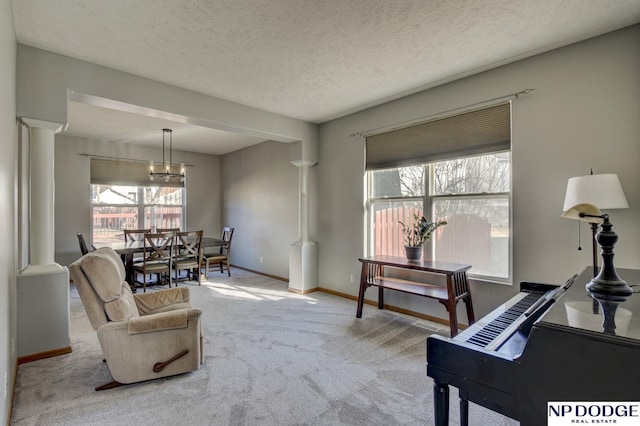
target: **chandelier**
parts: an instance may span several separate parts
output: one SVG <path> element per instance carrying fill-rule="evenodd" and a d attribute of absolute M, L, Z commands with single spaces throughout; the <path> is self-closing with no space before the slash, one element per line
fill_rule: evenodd
<path fill-rule="evenodd" d="M 172 163 L 172 130 L 165 128 L 163 132 L 162 158 L 161 171 L 154 171 L 155 166 L 154 161 L 150 161 L 150 168 L 149 177 L 151 181 L 159 180 L 163 180 L 166 182 L 184 182 L 185 176 L 185 170 L 183 162 L 179 166 Z M 169 140 L 169 158 L 168 163 L 165 159 L 165 141 L 167 133 Z"/>

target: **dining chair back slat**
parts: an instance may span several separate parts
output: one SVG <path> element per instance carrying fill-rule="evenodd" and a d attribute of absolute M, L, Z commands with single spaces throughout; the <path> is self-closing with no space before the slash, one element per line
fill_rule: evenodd
<path fill-rule="evenodd" d="M 176 232 L 174 233 L 180 232 L 180 228 L 158 228 L 157 227 L 156 232 L 164 233 L 171 232 Z"/>
<path fill-rule="evenodd" d="M 144 250 L 142 260 L 133 264 L 133 271 L 143 275 L 143 291 L 146 292 L 147 274 L 155 274 L 158 278 L 158 283 L 160 283 L 162 274 L 167 274 L 169 286 L 171 288 L 172 280 L 171 270 L 173 257 L 175 235 L 172 231 L 171 233 L 146 233 L 144 236 Z"/>
<path fill-rule="evenodd" d="M 148 233 L 145 237 L 144 243 L 145 251 L 149 253 L 144 257 L 148 261 L 154 261 L 171 260 L 173 252 L 174 236 L 172 233 Z"/>
<path fill-rule="evenodd" d="M 203 234 L 203 230 L 197 231 L 176 232 L 176 248 L 173 263 L 173 268 L 176 274 L 176 286 L 179 275 L 179 271 L 183 270 L 187 270 L 187 279 L 191 278 L 195 278 L 200 286 L 201 281 L 199 272 L 202 261 L 202 252 L 201 245 Z"/>
<path fill-rule="evenodd" d="M 82 255 L 86 255 L 89 251 L 89 250 L 84 237 L 82 233 L 77 233 L 77 236 L 81 253 Z"/>
<path fill-rule="evenodd" d="M 151 232 L 151 229 L 124 229 L 123 231 L 124 237 L 124 241 L 126 242 L 130 242 L 143 241 L 144 237 L 144 235 Z"/>

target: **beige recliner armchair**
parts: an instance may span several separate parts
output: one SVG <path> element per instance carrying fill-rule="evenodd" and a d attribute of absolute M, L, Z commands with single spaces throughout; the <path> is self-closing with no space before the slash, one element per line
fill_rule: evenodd
<path fill-rule="evenodd" d="M 202 310 L 191 307 L 189 300 L 189 288 L 183 287 L 134 295 L 125 279 L 125 270 L 119 255 L 110 248 L 100 248 L 85 255 L 70 265 L 69 270 L 92 326 L 96 330 L 106 363 L 114 381 L 95 388 L 102 390 L 126 384 L 174 375 L 196 370 L 203 362 L 203 345 L 200 318 Z"/>

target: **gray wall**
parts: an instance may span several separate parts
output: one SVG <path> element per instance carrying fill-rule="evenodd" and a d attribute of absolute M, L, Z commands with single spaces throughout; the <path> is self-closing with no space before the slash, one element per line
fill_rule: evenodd
<path fill-rule="evenodd" d="M 525 280 L 558 283 L 590 264 L 590 234 L 588 226 L 582 226 L 582 243 L 586 250 L 577 251 L 577 222 L 560 218 L 568 178 L 588 174 L 591 168 L 597 173 L 618 173 L 631 209 L 610 211 L 614 230 L 621 236 L 615 250 L 615 266 L 640 268 L 640 63 L 640 25 L 625 29 L 508 65 L 323 124 L 320 130 L 320 161 L 318 165 L 319 207 L 320 286 L 356 296 L 357 284 L 349 281 L 350 274 L 360 275 L 358 257 L 363 254 L 363 199 L 364 139 L 350 135 L 431 115 L 531 88 L 536 91 L 513 102 L 512 142 L 513 168 L 513 222 L 514 286 L 472 281 L 473 298 L 477 317 L 481 316 L 515 293 L 519 282 Z M 436 302 L 402 294 L 393 294 L 384 300 L 388 303 L 442 318 L 446 317 L 444 309 Z M 374 291 L 370 291 L 366 297 L 375 299 Z"/>
<path fill-rule="evenodd" d="M 16 74 L 16 40 L 10 1 L 2 1 L 0 5 L 0 147 L 2 154 L 0 158 L 0 219 L 0 232 L 3 237 L 3 243 L 0 248 L 0 379 L 2 386 L 0 393 L 3 397 L 0 407 L 0 418 L 5 420 L 10 412 L 11 392 L 16 364 L 16 354 L 12 343 L 16 337 L 16 255 L 17 251 L 16 234 L 17 230 L 16 213 L 17 180 L 16 173 L 17 155 L 15 130 L 16 126 L 16 109 L 15 96 Z"/>
<path fill-rule="evenodd" d="M 317 156 L 317 125 L 216 98 L 79 60 L 23 45 L 18 45 L 16 85 L 17 99 L 15 110 L 18 116 L 63 123 L 67 120 L 67 103 L 68 89 L 78 94 L 119 102 L 180 117 L 185 121 L 203 126 L 257 136 L 286 143 L 302 141 L 302 158 L 311 161 Z M 73 260 L 77 252 L 76 232 L 89 233 L 88 188 L 88 159 L 73 158 L 78 152 L 145 159 L 153 151 L 143 151 L 125 145 L 105 146 L 92 141 L 75 140 L 65 147 L 64 137 L 56 137 L 56 261 L 64 265 Z M 203 228 L 206 234 L 219 235 L 222 224 L 220 220 L 223 200 L 220 194 L 220 158 L 197 155 L 184 153 L 184 161 L 196 165 L 194 173 L 189 173 L 188 189 L 187 227 Z M 285 253 L 278 252 L 269 269 L 281 273 L 288 271 L 288 248 Z M 284 159 L 288 158 L 288 152 L 284 152 Z M 297 235 L 286 243 L 295 241 Z M 297 191 L 290 196 L 297 198 Z M 206 175 L 198 175 L 206 170 Z"/>
<path fill-rule="evenodd" d="M 355 296 L 358 282 L 350 283 L 350 274 L 358 277 L 360 269 L 358 259 L 364 248 L 363 196 L 364 140 L 352 134 L 442 112 L 529 88 L 536 91 L 513 102 L 513 164 L 514 286 L 472 281 L 477 316 L 481 316 L 515 293 L 519 282 L 525 280 L 557 283 L 590 264 L 589 229 L 582 225 L 583 251 L 577 252 L 577 223 L 560 217 L 567 179 L 588 173 L 592 167 L 596 173 L 618 173 L 630 204 L 630 209 L 609 212 L 620 240 L 616 248 L 616 265 L 620 267 L 640 267 L 640 229 L 637 225 L 640 173 L 636 165 L 640 157 L 640 89 L 638 79 L 640 72 L 640 26 L 634 26 L 426 91 L 321 125 L 320 162 L 313 170 L 314 186 L 318 188 L 317 209 L 312 216 L 318 230 L 312 237 L 319 242 L 320 254 L 319 286 Z M 223 224 L 236 227 L 232 262 L 239 266 L 269 274 L 288 278 L 289 245 L 297 239 L 298 171 L 288 160 L 288 145 L 272 141 L 223 156 L 220 160 L 210 159 L 213 164 L 203 188 L 190 179 L 188 221 L 217 234 Z M 78 225 L 89 220 L 87 186 L 64 194 L 58 193 L 64 185 L 57 181 L 56 212 L 56 256 L 72 258 L 77 249 L 76 234 Z M 400 294 L 391 294 L 386 302 L 414 311 L 445 318 L 444 311 L 437 302 Z M 67 161 L 81 162 L 85 157 L 72 159 L 57 146 L 56 179 L 78 181 L 72 176 L 57 175 Z M 211 208 L 213 219 L 191 217 L 201 199 L 212 205 L 197 212 L 206 215 Z M 88 152 L 88 146 L 79 145 L 74 152 Z M 185 161 L 197 163 L 199 155 L 193 154 Z M 99 151 L 105 155 L 117 155 L 105 147 Z M 121 156 L 134 156 L 128 147 Z"/>
<path fill-rule="evenodd" d="M 232 263 L 242 267 L 283 278 L 289 278 L 289 245 L 298 239 L 298 169 L 289 162 L 289 144 L 269 141 L 250 148 L 240 150 L 222 157 L 202 154 L 174 151 L 174 161 L 192 164 L 187 171 L 187 229 L 204 229 L 206 236 L 220 236 L 222 226 L 236 227 L 232 251 Z M 89 139 L 57 135 L 55 141 L 55 261 L 66 266 L 80 256 L 76 233 L 81 232 L 90 240 L 90 225 L 89 158 L 85 154 L 137 159 L 159 158 L 161 150 L 132 145 L 107 143 Z"/>
<path fill-rule="evenodd" d="M 160 159 L 162 155 L 160 148 L 151 148 L 118 143 L 107 143 L 88 139 L 57 135 L 55 141 L 55 259 L 58 264 L 67 265 L 79 257 L 80 253 L 76 233 L 81 231 L 90 243 L 90 162 L 89 157 L 79 154 L 86 154 L 145 160 Z M 203 229 L 206 236 L 219 236 L 221 231 L 220 157 L 216 156 L 178 151 L 173 151 L 174 162 L 183 162 L 194 166 L 187 168 L 186 190 L 187 194 L 186 219 L 186 228 L 190 230 Z"/>
<path fill-rule="evenodd" d="M 235 228 L 233 240 L 231 261 L 235 265 L 283 278 L 289 278 L 289 245 L 298 239 L 298 169 L 289 162 L 289 144 L 269 141 L 252 147 L 224 155 L 221 162 L 222 202 L 224 206 L 223 219 L 224 224 Z"/>

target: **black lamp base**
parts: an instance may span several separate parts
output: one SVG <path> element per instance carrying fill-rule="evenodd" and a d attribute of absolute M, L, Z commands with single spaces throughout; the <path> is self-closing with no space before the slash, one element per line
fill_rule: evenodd
<path fill-rule="evenodd" d="M 602 249 L 601 255 L 603 259 L 603 263 L 598 275 L 591 280 L 586 286 L 587 291 L 596 299 L 607 301 L 622 302 L 626 300 L 633 292 L 630 286 L 617 275 L 613 262 L 613 248 L 618 239 L 617 235 L 613 230 L 607 214 L 603 215 L 604 221 L 601 226 L 601 230 L 597 234 L 596 238 Z"/>
<path fill-rule="evenodd" d="M 632 289 L 628 286 L 626 282 L 622 281 L 618 283 L 613 283 L 609 281 L 605 282 L 593 280 L 585 286 L 587 290 L 595 299 L 602 300 L 622 302 L 626 300 L 632 293 Z"/>

